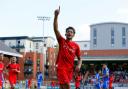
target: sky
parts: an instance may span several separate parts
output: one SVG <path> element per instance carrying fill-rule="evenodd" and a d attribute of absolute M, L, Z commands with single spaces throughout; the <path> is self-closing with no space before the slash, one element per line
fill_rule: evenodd
<path fill-rule="evenodd" d="M 128 0 L 0 0 L 0 37 L 17 36 L 27 36 L 31 37 L 36 36 L 34 37 L 41 36 L 50 36 L 54 38 L 55 38 L 53 27 L 54 12 L 60 5 L 60 14 L 58 20 L 59 26 L 59 30 L 63 37 L 64 35 L 65 37 L 65 29 L 69 26 L 73 26 L 76 30 L 76 34 L 74 38 L 75 41 L 85 41 L 90 39 L 90 27 L 88 27 L 92 24 L 106 22 L 121 22 L 128 23 Z M 38 16 L 43 16 L 50 17 L 50 19 L 44 21 L 44 28 L 43 25 L 43 21 L 37 19 Z"/>

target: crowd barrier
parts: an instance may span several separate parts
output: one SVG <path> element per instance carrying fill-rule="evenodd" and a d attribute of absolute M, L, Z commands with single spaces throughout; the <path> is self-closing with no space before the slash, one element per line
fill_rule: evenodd
<path fill-rule="evenodd" d="M 128 83 L 114 83 L 113 85 L 113 89 L 128 89 Z M 86 84 L 88 85 L 81 85 L 80 89 L 96 89 L 94 85 L 90 84 Z"/>
<path fill-rule="evenodd" d="M 113 83 L 113 89 L 128 89 L 128 83 Z M 50 82 L 46 82 L 45 84 L 47 85 L 41 86 L 41 89 L 59 89 L 59 85 L 55 85 L 53 88 L 50 84 Z M 96 89 L 94 85 L 90 84 L 84 85 L 81 84 L 81 85 L 80 89 Z M 16 89 L 25 89 L 25 82 L 20 82 L 20 83 L 16 85 Z M 9 89 L 10 85 L 8 81 L 7 83 L 4 84 L 4 89 Z M 75 89 L 75 87 L 74 83 L 72 83 L 70 84 L 71 88 L 71 89 Z M 34 86 L 34 82 L 32 82 L 32 86 L 31 89 L 35 89 Z"/>

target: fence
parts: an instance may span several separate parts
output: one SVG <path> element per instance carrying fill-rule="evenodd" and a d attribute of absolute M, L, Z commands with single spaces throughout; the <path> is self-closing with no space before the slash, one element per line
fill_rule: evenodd
<path fill-rule="evenodd" d="M 114 83 L 113 85 L 113 89 L 128 89 L 128 83 Z M 50 85 L 50 81 L 44 82 L 45 85 L 40 87 L 42 88 L 40 89 L 59 89 L 59 85 L 52 86 Z M 81 85 L 80 89 L 96 89 L 94 85 L 90 84 L 84 85 L 81 84 Z M 17 85 L 15 89 L 26 89 L 25 86 L 25 82 L 21 82 L 18 84 Z M 5 85 L 4 83 L 4 89 L 11 89 L 9 88 L 10 86 L 9 82 L 8 81 Z M 74 83 L 72 83 L 70 84 L 71 88 L 71 89 L 75 89 L 75 87 Z M 31 89 L 38 89 L 34 87 L 34 83 L 36 82 L 32 82 L 32 84 Z"/>

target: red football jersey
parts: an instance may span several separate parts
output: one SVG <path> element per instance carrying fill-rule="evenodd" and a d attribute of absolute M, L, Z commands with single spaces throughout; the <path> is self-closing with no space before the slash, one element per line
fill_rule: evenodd
<path fill-rule="evenodd" d="M 20 68 L 19 64 L 10 64 L 8 65 L 9 71 L 9 79 L 10 83 L 15 84 L 16 84 L 17 76 L 16 68 L 18 70 L 20 70 Z"/>
<path fill-rule="evenodd" d="M 2 80 L 4 80 L 3 77 L 3 73 L 4 65 L 1 61 L 0 66 L 0 86 L 2 86 Z"/>
<path fill-rule="evenodd" d="M 75 81 L 75 85 L 76 87 L 80 87 L 80 84 L 81 76 L 77 76 Z"/>
<path fill-rule="evenodd" d="M 4 68 L 4 64 L 2 63 L 0 63 L 0 73 L 2 73 Z"/>
<path fill-rule="evenodd" d="M 61 35 L 58 39 L 59 45 L 59 51 L 56 64 L 57 64 L 58 68 L 66 68 L 70 69 L 71 67 L 71 70 L 74 66 L 74 62 L 75 56 L 80 56 L 80 49 L 78 45 L 79 44 L 74 43 L 76 42 L 65 40 Z"/>

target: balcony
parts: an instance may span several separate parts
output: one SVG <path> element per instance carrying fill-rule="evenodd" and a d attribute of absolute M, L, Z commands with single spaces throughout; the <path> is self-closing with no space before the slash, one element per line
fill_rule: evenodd
<path fill-rule="evenodd" d="M 19 48 L 17 49 L 21 48 L 25 48 L 25 46 L 23 45 L 15 45 L 17 46 L 14 45 L 9 47 L 11 47 L 11 48 L 15 49 Z"/>

